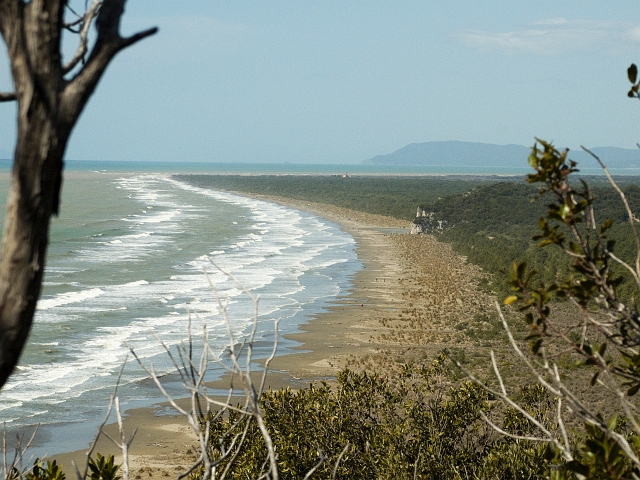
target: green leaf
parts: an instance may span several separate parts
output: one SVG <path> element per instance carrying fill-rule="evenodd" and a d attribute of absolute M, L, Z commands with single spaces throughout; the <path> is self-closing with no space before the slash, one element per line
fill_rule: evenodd
<path fill-rule="evenodd" d="M 580 245 L 572 241 L 569 242 L 569 247 L 572 252 L 579 255 L 583 253 Z"/>
<path fill-rule="evenodd" d="M 638 383 L 627 390 L 627 396 L 634 396 L 640 389 L 640 383 Z"/>
<path fill-rule="evenodd" d="M 602 343 L 598 349 L 598 353 L 600 356 L 604 356 L 605 353 L 608 345 L 605 341 L 605 343 Z"/>
<path fill-rule="evenodd" d="M 609 430 L 614 431 L 615 431 L 617 425 L 618 419 L 617 415 L 615 415 L 609 420 L 608 425 Z"/>
<path fill-rule="evenodd" d="M 518 297 L 514 295 L 511 295 L 504 300 L 504 304 L 507 305 L 509 305 L 517 301 L 518 299 Z"/>
<path fill-rule="evenodd" d="M 635 84 L 637 79 L 638 69 L 636 65 L 635 64 L 631 64 L 627 71 L 629 80 L 631 83 Z"/>
<path fill-rule="evenodd" d="M 517 266 L 515 267 L 516 275 L 518 279 L 522 279 L 523 278 L 526 266 L 526 262 L 522 262 L 522 263 L 517 264 Z M 515 265 L 515 261 L 514 264 Z"/>
<path fill-rule="evenodd" d="M 554 459 L 556 454 L 555 447 L 553 443 L 549 442 L 545 450 L 544 456 L 545 460 L 550 461 Z"/>
<path fill-rule="evenodd" d="M 601 225 L 600 230 L 600 234 L 602 235 L 612 226 L 613 222 L 611 219 L 608 219 Z"/>
<path fill-rule="evenodd" d="M 541 338 L 531 344 L 531 350 L 533 354 L 537 354 L 542 345 L 543 341 L 543 339 Z"/>
<path fill-rule="evenodd" d="M 586 477 L 589 473 L 589 468 L 580 462 L 576 460 L 572 460 L 565 465 L 567 470 L 578 474 Z"/>

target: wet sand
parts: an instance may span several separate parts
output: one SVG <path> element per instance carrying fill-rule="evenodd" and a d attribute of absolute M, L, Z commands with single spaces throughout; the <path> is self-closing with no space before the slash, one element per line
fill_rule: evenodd
<path fill-rule="evenodd" d="M 266 386 L 275 389 L 284 387 L 303 388 L 311 382 L 333 379 L 338 371 L 344 368 L 375 371 L 383 375 L 393 375 L 406 360 L 434 358 L 443 348 L 461 348 L 471 344 L 462 329 L 455 327 L 461 322 L 491 309 L 492 298 L 478 291 L 477 282 L 484 276 L 480 270 L 452 252 L 451 248 L 430 235 L 407 235 L 411 222 L 336 207 L 275 197 L 258 197 L 312 213 L 337 223 L 357 241 L 357 256 L 364 266 L 354 277 L 352 290 L 336 299 L 328 310 L 301 326 L 301 332 L 286 336 L 300 343 L 297 353 L 276 357 L 271 364 Z M 131 478 L 139 479 L 174 477 L 191 465 L 196 438 L 183 418 L 166 414 L 164 406 L 126 411 L 125 428 L 127 435 L 138 429 L 130 451 Z M 54 456 L 68 474 L 72 474 L 71 459 L 84 466 L 86 454 L 82 451 Z M 97 453 L 115 453 L 117 462 L 122 461 L 118 450 L 105 438 L 101 438 L 96 449 Z M 224 378 L 211 387 L 225 389 L 229 388 L 229 378 Z M 118 435 L 116 427 L 112 424 L 105 430 L 115 439 Z"/>

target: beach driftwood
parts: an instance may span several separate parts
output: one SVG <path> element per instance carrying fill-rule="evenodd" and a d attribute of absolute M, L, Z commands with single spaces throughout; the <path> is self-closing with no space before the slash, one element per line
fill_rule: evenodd
<path fill-rule="evenodd" d="M 62 180 L 63 157 L 71 131 L 109 63 L 119 51 L 156 32 L 158 28 L 152 28 L 128 37 L 120 37 L 119 27 L 126 0 L 93 0 L 84 13 L 75 13 L 64 0 L 0 0 L 0 32 L 7 46 L 15 91 L 0 94 L 0 101 L 17 101 L 17 138 L 0 256 L 0 388 L 4 385 L 16 365 L 29 333 L 41 287 L 51 215 L 58 215 Z M 70 60 L 64 64 L 61 52 L 62 34 L 65 29 L 79 36 L 78 48 Z M 97 32 L 95 43 L 89 49 L 88 32 L 93 23 Z"/>

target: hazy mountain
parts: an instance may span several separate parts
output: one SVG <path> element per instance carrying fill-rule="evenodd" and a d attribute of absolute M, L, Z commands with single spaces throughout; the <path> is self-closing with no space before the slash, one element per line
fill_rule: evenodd
<path fill-rule="evenodd" d="M 362 163 L 369 164 L 381 164 L 439 166 L 467 166 L 484 167 L 491 166 L 502 167 L 520 165 L 524 166 L 531 151 L 529 147 L 518 145 L 501 145 L 455 141 L 435 141 L 430 142 L 410 144 L 390 154 L 376 156 Z M 622 168 L 631 167 L 640 167 L 640 149 L 631 150 L 613 147 L 596 147 L 591 150 L 601 158 L 608 167 Z M 596 166 L 595 161 L 585 152 L 581 150 L 572 150 L 568 157 L 578 162 Z"/>
<path fill-rule="evenodd" d="M 634 167 L 640 167 L 640 149 L 625 149 L 614 147 L 595 147 L 590 150 L 600 158 L 607 167 L 623 168 Z M 592 156 L 581 150 L 570 151 L 569 158 L 581 163 L 591 162 L 589 165 L 597 166 Z"/>

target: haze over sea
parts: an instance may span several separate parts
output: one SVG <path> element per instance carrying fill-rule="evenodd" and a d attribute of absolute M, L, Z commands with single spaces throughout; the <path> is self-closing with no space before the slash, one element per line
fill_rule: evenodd
<path fill-rule="evenodd" d="M 235 335 L 245 334 L 251 324 L 253 305 L 236 283 L 215 269 L 214 264 L 231 271 L 245 287 L 260 298 L 259 338 L 271 343 L 274 319 L 280 319 L 280 333 L 290 333 L 350 287 L 350 277 L 360 268 L 353 239 L 330 221 L 267 202 L 191 186 L 171 178 L 171 173 L 324 174 L 494 174 L 523 175 L 527 168 L 498 172 L 494 169 L 357 165 L 239 164 L 68 162 L 63 190 L 61 217 L 53 220 L 44 284 L 30 339 L 15 375 L 0 393 L 0 420 L 11 430 L 28 425 L 42 424 L 37 455 L 86 448 L 103 416 L 119 370 L 130 347 L 160 374 L 169 374 L 174 370 L 158 339 L 173 347 L 185 339 L 190 311 L 197 332 L 202 320 L 207 326 L 212 344 L 221 354 L 229 343 L 216 302 L 203 271 L 207 272 L 217 291 L 230 302 L 229 311 Z M 146 406 L 163 400 L 137 364 L 130 360 L 125 368 L 118 394 L 126 408 Z M 9 181 L 5 172 L 0 188 L 0 199 L 5 200 Z M 180 392 L 170 376 L 166 377 L 172 393 Z M 285 353 L 292 343 L 283 340 L 278 352 Z M 222 373 L 220 368 L 212 373 L 212 379 Z M 0 168 L 8 173 L 7 161 Z"/>

